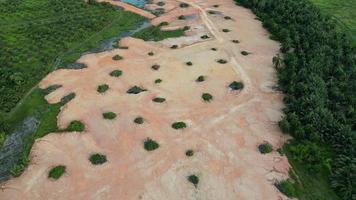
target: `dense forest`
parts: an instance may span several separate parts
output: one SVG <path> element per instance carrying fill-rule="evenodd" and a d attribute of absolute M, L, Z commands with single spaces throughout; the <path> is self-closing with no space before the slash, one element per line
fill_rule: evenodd
<path fill-rule="evenodd" d="M 117 9 L 109 4 L 101 3 L 72 0 L 6 0 L 0 2 L 0 64 L 0 112 L 9 112 L 31 88 L 37 84 L 44 76 L 59 65 L 65 56 L 95 34 L 114 23 L 123 30 L 129 30 L 139 21 L 143 21 L 142 17 L 126 11 L 117 11 Z"/>
<path fill-rule="evenodd" d="M 329 183 L 342 200 L 356 200 L 356 194 L 356 135 L 355 131 L 356 125 L 356 49 L 352 46 L 348 37 L 337 30 L 335 23 L 330 17 L 323 14 L 311 3 L 307 0 L 235 0 L 240 4 L 252 10 L 261 20 L 263 24 L 272 34 L 272 38 L 281 42 L 281 54 L 272 59 L 278 72 L 278 88 L 285 94 L 284 101 L 286 106 L 284 110 L 285 116 L 279 124 L 283 132 L 291 134 L 294 138 L 293 146 L 290 150 L 291 156 L 301 161 L 308 170 L 317 173 L 327 168 L 328 172 Z"/>

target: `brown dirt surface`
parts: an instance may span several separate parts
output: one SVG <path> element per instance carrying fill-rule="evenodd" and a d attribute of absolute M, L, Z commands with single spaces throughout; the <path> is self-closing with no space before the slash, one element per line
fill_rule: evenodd
<path fill-rule="evenodd" d="M 57 199 L 76 200 L 81 199 L 166 200 L 191 200 L 195 199 L 214 200 L 269 200 L 288 199 L 275 188 L 274 181 L 288 177 L 289 164 L 286 157 L 275 152 L 288 138 L 280 132 L 277 123 L 282 115 L 282 95 L 272 89 L 276 82 L 275 71 L 272 65 L 272 57 L 278 52 L 279 44 L 271 40 L 261 24 L 249 10 L 235 5 L 232 0 L 213 1 L 188 0 L 180 1 L 166 0 L 166 5 L 172 10 L 153 20 L 154 25 L 167 20 L 174 25 L 190 24 L 192 28 L 184 37 L 156 42 L 147 42 L 132 38 L 122 39 L 120 45 L 129 47 L 129 49 L 117 49 L 105 52 L 82 56 L 78 62 L 85 63 L 89 68 L 78 70 L 60 69 L 48 75 L 40 84 L 41 89 L 57 83 L 63 86 L 45 97 L 49 103 L 56 103 L 64 96 L 72 92 L 76 92 L 76 97 L 61 109 L 58 119 L 58 126 L 65 129 L 72 120 L 81 120 L 86 126 L 86 132 L 52 133 L 36 141 L 31 152 L 31 163 L 23 174 L 6 182 L 0 194 L 0 199 Z M 56 182 L 47 178 L 50 168 L 59 164 L 65 165 L 68 171 Z M 107 155 L 108 162 L 101 165 L 93 165 L 88 161 L 89 155 L 97 152 Z M 148 137 L 157 141 L 161 145 L 158 149 L 148 152 L 143 147 L 143 142 Z M 266 141 L 273 145 L 275 151 L 264 155 L 259 153 L 257 146 Z M 240 91 L 230 91 L 228 85 L 233 81 L 242 81 L 246 87 Z M 178 22 L 176 16 L 180 13 L 198 14 L 196 19 Z M 135 95 L 125 93 L 129 88 L 136 85 L 148 90 Z M 176 130 L 171 128 L 171 124 L 177 121 L 184 121 L 187 125 L 186 129 Z M 195 174 L 200 178 L 197 187 L 186 180 L 190 174 Z M 116 113 L 117 117 L 112 120 L 103 120 L 102 113 L 110 111 Z M 96 92 L 97 86 L 105 83 L 109 85 L 110 89 L 103 94 Z M 211 93 L 214 99 L 208 103 L 200 99 L 203 93 Z M 115 69 L 123 70 L 121 77 L 112 77 L 108 74 Z M 139 125 L 132 121 L 138 116 L 142 116 L 145 122 Z M 156 103 L 151 100 L 156 97 L 162 97 L 167 100 L 162 103 Z M 179 7 L 179 2 L 187 2 L 191 7 L 183 9 Z M 187 157 L 184 152 L 189 149 L 194 149 L 193 157 Z M 205 75 L 205 81 L 199 83 L 195 81 L 199 75 Z M 117 54 L 123 56 L 123 60 L 115 61 L 111 58 Z M 208 34 L 211 38 L 207 40 L 199 39 L 202 34 Z M 160 70 L 151 70 L 153 64 L 160 64 Z M 243 50 L 251 52 L 247 57 L 240 54 Z M 226 59 L 226 64 L 218 64 L 217 59 Z M 217 10 L 218 14 L 207 14 L 207 10 Z M 179 49 L 170 49 L 171 44 L 177 44 Z M 161 78 L 161 83 L 155 85 L 154 80 Z M 223 19 L 225 15 L 231 16 L 232 20 Z M 231 29 L 228 33 L 221 32 L 225 28 Z M 238 44 L 230 42 L 235 39 L 240 40 Z M 192 66 L 185 65 L 189 61 L 193 62 Z M 147 52 L 154 52 L 154 56 L 149 56 Z M 216 4 L 220 4 L 218 8 L 212 8 Z M 217 48 L 217 52 L 210 49 Z"/>

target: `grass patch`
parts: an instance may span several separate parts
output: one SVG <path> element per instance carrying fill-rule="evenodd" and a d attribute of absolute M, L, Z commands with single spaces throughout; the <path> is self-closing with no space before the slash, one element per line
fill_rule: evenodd
<path fill-rule="evenodd" d="M 160 145 L 155 141 L 149 138 L 147 138 L 144 142 L 144 149 L 148 151 L 152 151 L 157 149 L 157 147 L 158 149 Z"/>
<path fill-rule="evenodd" d="M 147 91 L 147 90 L 137 86 L 134 86 L 130 88 L 127 92 L 129 94 L 139 94 L 139 93 Z"/>
<path fill-rule="evenodd" d="M 190 183 L 191 183 L 197 188 L 199 181 L 199 177 L 193 174 L 193 175 L 188 176 L 187 179 Z"/>
<path fill-rule="evenodd" d="M 103 85 L 99 85 L 97 88 L 97 92 L 102 93 L 106 92 L 109 88 L 110 87 L 106 84 L 101 84 Z"/>
<path fill-rule="evenodd" d="M 185 154 L 187 157 L 190 157 L 194 155 L 194 151 L 190 149 L 186 151 Z"/>
<path fill-rule="evenodd" d="M 115 70 L 111 72 L 110 71 L 110 76 L 115 77 L 119 77 L 124 73 L 120 70 Z"/>
<path fill-rule="evenodd" d="M 181 122 L 174 122 L 171 126 L 172 128 L 178 130 L 179 129 L 183 129 L 187 127 L 186 123 L 179 121 Z"/>
<path fill-rule="evenodd" d="M 116 118 L 117 117 L 116 113 L 112 112 L 106 112 L 102 114 L 102 115 L 104 119 L 108 119 L 111 120 Z"/>
<path fill-rule="evenodd" d="M 116 55 L 111 58 L 116 61 L 124 59 L 123 58 L 123 57 L 119 55 Z"/>
<path fill-rule="evenodd" d="M 81 121 L 75 120 L 71 122 L 65 131 L 74 132 L 72 131 L 83 132 L 85 130 L 85 126 Z"/>
<path fill-rule="evenodd" d="M 134 119 L 134 123 L 139 124 L 143 124 L 144 122 L 144 121 L 143 117 L 139 116 Z"/>
<path fill-rule="evenodd" d="M 162 82 L 162 80 L 161 79 L 157 79 L 153 82 L 156 84 L 158 84 Z"/>
<path fill-rule="evenodd" d="M 244 85 L 242 82 L 233 81 L 233 82 L 229 84 L 229 88 L 232 90 L 238 90 L 243 89 Z"/>
<path fill-rule="evenodd" d="M 94 153 L 96 154 L 92 154 L 89 158 L 89 161 L 94 165 L 100 165 L 106 163 L 104 162 L 108 162 L 107 161 L 106 155 L 101 154 L 97 153 Z"/>
<path fill-rule="evenodd" d="M 145 41 L 159 41 L 163 40 L 167 38 L 175 38 L 180 37 L 184 35 L 184 28 L 182 29 L 171 30 L 163 31 L 161 30 L 162 24 L 162 22 L 160 25 L 156 26 L 152 26 L 144 29 L 136 33 L 131 37 L 142 39 Z"/>
<path fill-rule="evenodd" d="M 51 178 L 56 180 L 60 178 L 66 171 L 66 166 L 62 165 L 59 165 L 54 167 L 49 171 L 48 176 L 48 178 Z"/>
<path fill-rule="evenodd" d="M 296 192 L 293 184 L 290 179 L 286 179 L 288 180 L 283 180 L 276 183 L 275 184 L 275 185 L 280 192 L 284 194 L 288 197 L 296 197 Z"/>
<path fill-rule="evenodd" d="M 273 151 L 273 149 L 272 145 L 266 142 L 267 143 L 260 144 L 258 147 L 259 150 L 261 154 L 265 154 L 269 153 Z"/>
<path fill-rule="evenodd" d="M 164 98 L 158 97 L 156 97 L 152 99 L 152 101 L 158 103 L 162 103 L 166 101 L 166 99 Z"/>
<path fill-rule="evenodd" d="M 201 82 L 205 81 L 205 76 L 201 76 L 203 75 L 199 76 L 196 80 L 196 82 Z"/>
<path fill-rule="evenodd" d="M 207 93 L 203 93 L 201 97 L 202 97 L 202 98 L 205 102 L 209 102 L 213 100 L 213 96 L 211 94 Z"/>
<path fill-rule="evenodd" d="M 0 132 L 0 149 L 1 149 L 6 139 L 6 133 L 4 132 Z"/>

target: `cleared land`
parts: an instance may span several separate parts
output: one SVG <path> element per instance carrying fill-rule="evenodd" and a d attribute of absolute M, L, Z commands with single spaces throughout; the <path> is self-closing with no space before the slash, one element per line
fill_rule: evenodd
<path fill-rule="evenodd" d="M 191 26 L 184 37 L 166 39 L 159 42 L 146 42 L 139 39 L 127 38 L 120 41 L 120 46 L 127 46 L 129 49 L 115 49 L 110 51 L 82 56 L 77 62 L 87 64 L 87 68 L 77 70 L 61 69 L 49 74 L 40 84 L 41 89 L 57 84 L 62 86 L 45 97 L 50 104 L 60 102 L 63 97 L 74 92 L 75 98 L 62 107 L 58 117 L 58 128 L 65 129 L 73 120 L 78 120 L 86 124 L 84 133 L 72 132 L 52 133 L 36 141 L 31 152 L 31 164 L 19 178 L 12 179 L 4 185 L 0 197 L 6 199 L 118 199 L 204 199 L 288 199 L 275 188 L 274 183 L 288 176 L 289 165 L 286 157 L 274 151 L 282 146 L 287 137 L 280 132 L 276 123 L 281 119 L 282 95 L 271 89 L 275 83 L 275 71 L 272 65 L 272 57 L 278 52 L 279 44 L 271 40 L 261 24 L 249 10 L 236 6 L 233 1 L 227 0 L 219 2 L 219 7 L 214 7 L 217 1 L 186 1 L 188 8 L 180 6 L 181 2 L 168 0 L 163 7 L 172 9 L 167 13 L 151 21 L 157 25 L 164 21 L 170 22 L 164 29 L 169 30 Z M 60 165 L 66 166 L 64 174 L 55 181 L 48 179 L 48 173 L 54 167 Z M 267 142 L 272 145 L 275 150 L 268 154 L 260 154 L 258 145 Z M 230 90 L 229 85 L 235 81 L 244 83 L 243 90 Z M 210 93 L 214 98 L 208 102 L 201 100 L 204 93 Z M 108 120 L 103 118 L 103 113 L 115 113 L 115 118 Z M 97 92 L 98 86 L 108 84 L 108 89 L 101 93 Z M 141 125 L 133 122 L 139 115 L 145 120 Z M 115 70 L 121 70 L 122 74 L 117 77 L 109 75 Z M 193 150 L 194 154 L 188 158 L 186 154 L 187 150 Z M 157 97 L 166 99 L 161 102 L 151 101 Z M 181 15 L 190 16 L 183 20 L 177 19 Z M 112 59 L 117 54 L 123 58 L 119 60 Z M 134 87 L 136 92 L 128 94 L 128 90 Z M 240 53 L 244 51 L 251 52 L 246 56 Z M 99 155 L 94 163 L 92 155 Z M 171 127 L 178 122 L 177 129 Z M 155 71 L 153 65 L 160 65 Z M 158 84 L 154 81 L 158 79 L 162 81 Z M 201 75 L 205 78 L 197 81 Z M 146 6 L 152 9 L 153 4 Z M 231 40 L 239 40 L 238 44 Z M 222 31 L 229 28 L 230 32 Z M 171 49 L 174 44 L 177 48 Z"/>

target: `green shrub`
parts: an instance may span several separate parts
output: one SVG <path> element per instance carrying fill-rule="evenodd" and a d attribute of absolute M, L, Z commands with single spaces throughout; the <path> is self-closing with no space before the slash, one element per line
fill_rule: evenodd
<path fill-rule="evenodd" d="M 233 19 L 229 16 L 225 16 L 224 19 L 229 20 Z"/>
<path fill-rule="evenodd" d="M 81 121 L 75 120 L 71 122 L 67 128 L 66 131 L 71 131 L 69 132 L 74 131 L 81 132 L 85 130 L 85 126 Z"/>
<path fill-rule="evenodd" d="M 213 96 L 211 94 L 207 93 L 203 93 L 202 95 L 202 99 L 207 102 L 211 102 L 209 101 L 213 100 Z"/>
<path fill-rule="evenodd" d="M 60 101 L 62 105 L 64 105 L 68 103 L 70 101 L 75 98 L 76 94 L 73 92 L 69 94 L 63 97 L 62 97 Z"/>
<path fill-rule="evenodd" d="M 289 180 L 283 180 L 276 183 L 275 184 L 275 185 L 279 191 L 286 195 L 286 196 L 291 197 L 296 197 L 296 191 L 294 186 L 292 182 L 288 179 Z"/>
<path fill-rule="evenodd" d="M 107 160 L 107 159 L 105 155 L 97 153 L 94 153 L 96 154 L 92 154 L 89 158 L 89 161 L 94 165 L 100 165 L 108 161 Z"/>
<path fill-rule="evenodd" d="M 158 25 L 161 26 L 165 26 L 169 25 L 169 23 L 165 21 L 163 22 L 162 22 Z"/>
<path fill-rule="evenodd" d="M 106 92 L 109 88 L 110 87 L 106 84 L 101 84 L 103 85 L 99 85 L 97 88 L 97 90 L 99 93 L 103 93 Z"/>
<path fill-rule="evenodd" d="M 162 80 L 161 79 L 157 79 L 153 82 L 156 84 L 158 84 L 162 82 Z"/>
<path fill-rule="evenodd" d="M 265 154 L 272 152 L 273 148 L 272 145 L 266 142 L 267 143 L 260 144 L 258 147 L 258 148 L 260 152 L 260 153 Z"/>
<path fill-rule="evenodd" d="M 196 80 L 196 82 L 201 82 L 205 81 L 205 77 L 201 75 L 202 76 L 199 76 Z"/>
<path fill-rule="evenodd" d="M 149 56 L 153 56 L 154 55 L 154 51 L 153 53 L 152 51 L 148 53 Z"/>
<path fill-rule="evenodd" d="M 208 13 L 211 14 L 216 14 L 216 12 L 211 10 L 209 10 Z"/>
<path fill-rule="evenodd" d="M 213 6 L 213 7 L 218 8 L 220 6 L 216 4 L 214 5 Z"/>
<path fill-rule="evenodd" d="M 194 155 L 194 151 L 190 149 L 186 151 L 185 154 L 186 156 L 190 157 Z"/>
<path fill-rule="evenodd" d="M 232 90 L 238 90 L 243 89 L 244 86 L 242 82 L 233 81 L 233 82 L 229 84 L 229 88 Z"/>
<path fill-rule="evenodd" d="M 115 119 L 117 115 L 113 112 L 106 112 L 102 114 L 104 119 L 109 119 L 110 120 Z"/>
<path fill-rule="evenodd" d="M 117 54 L 118 55 L 113 56 L 112 59 L 116 61 L 118 60 L 122 60 L 123 58 L 123 57 Z"/>
<path fill-rule="evenodd" d="M 186 61 L 186 65 L 191 66 L 194 64 L 190 61 L 188 61 L 187 63 Z"/>
<path fill-rule="evenodd" d="M 211 48 L 212 51 L 217 51 L 217 48 Z"/>
<path fill-rule="evenodd" d="M 188 176 L 187 178 L 190 183 L 192 183 L 196 188 L 198 185 L 199 181 L 199 177 L 193 174 L 193 175 Z"/>
<path fill-rule="evenodd" d="M 139 31 L 135 33 L 132 37 L 142 39 L 145 41 L 160 41 L 167 38 L 175 38 L 180 37 L 184 35 L 184 29 L 168 30 L 161 30 L 161 26 L 152 26 Z"/>
<path fill-rule="evenodd" d="M 161 65 L 155 64 L 150 67 L 154 70 L 159 70 L 160 66 Z"/>
<path fill-rule="evenodd" d="M 230 32 L 230 30 L 228 29 L 222 29 L 223 32 Z"/>
<path fill-rule="evenodd" d="M 0 130 L 0 149 L 1 149 L 6 139 L 6 133 L 5 132 L 1 132 Z"/>
<path fill-rule="evenodd" d="M 56 180 L 60 178 L 66 171 L 66 166 L 62 165 L 59 165 L 54 167 L 49 171 L 48 176 L 48 178 L 51 178 Z"/>
<path fill-rule="evenodd" d="M 249 55 L 250 53 L 246 51 L 241 51 L 241 54 L 245 56 Z"/>
<path fill-rule="evenodd" d="M 202 39 L 206 39 L 211 38 L 209 36 L 205 34 L 206 35 L 202 35 L 201 38 Z"/>
<path fill-rule="evenodd" d="M 139 116 L 134 119 L 134 123 L 139 124 L 143 124 L 144 122 L 144 121 L 143 117 Z"/>
<path fill-rule="evenodd" d="M 171 127 L 174 129 L 183 129 L 187 127 L 185 123 L 180 121 L 181 122 L 174 122 Z"/>
<path fill-rule="evenodd" d="M 183 31 L 186 31 L 190 29 L 190 26 L 184 26 L 183 29 Z"/>
<path fill-rule="evenodd" d="M 121 76 L 122 75 L 122 71 L 120 70 L 115 70 L 111 72 L 110 75 L 110 76 L 117 77 Z"/>
<path fill-rule="evenodd" d="M 149 138 L 147 138 L 144 142 L 144 149 L 148 151 L 152 151 L 158 148 L 159 148 L 160 145 L 155 141 Z"/>
<path fill-rule="evenodd" d="M 134 86 L 130 88 L 127 92 L 129 94 L 138 94 L 142 92 L 147 91 L 147 90 L 137 86 Z"/>
<path fill-rule="evenodd" d="M 240 41 L 238 40 L 232 40 L 233 43 L 240 43 Z"/>
<path fill-rule="evenodd" d="M 181 15 L 177 18 L 180 20 L 185 20 L 187 18 L 183 15 Z"/>
<path fill-rule="evenodd" d="M 178 47 L 178 45 L 173 45 L 169 48 L 173 49 L 177 49 Z"/>
<path fill-rule="evenodd" d="M 182 8 L 186 8 L 189 7 L 189 4 L 185 3 L 180 3 L 180 5 L 178 5 Z"/>
<path fill-rule="evenodd" d="M 165 4 L 165 3 L 161 1 L 156 4 L 159 6 L 164 6 Z"/>
<path fill-rule="evenodd" d="M 164 98 L 158 97 L 156 97 L 152 99 L 152 101 L 158 103 L 162 103 L 166 101 L 166 99 Z"/>
<path fill-rule="evenodd" d="M 216 61 L 221 64 L 226 64 L 227 62 L 227 61 L 223 59 L 220 59 Z"/>
<path fill-rule="evenodd" d="M 10 172 L 13 177 L 17 177 L 21 175 L 23 172 L 26 166 L 23 164 L 16 164 L 14 165 L 10 168 Z"/>

